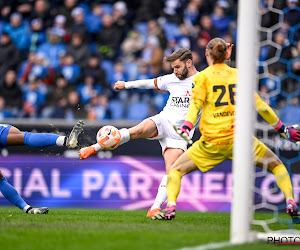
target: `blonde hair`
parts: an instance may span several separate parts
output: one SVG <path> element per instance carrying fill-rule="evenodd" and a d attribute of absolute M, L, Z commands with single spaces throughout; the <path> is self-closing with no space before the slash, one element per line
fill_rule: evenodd
<path fill-rule="evenodd" d="M 206 47 L 210 51 L 210 55 L 212 59 L 214 64 L 218 63 L 222 63 L 226 60 L 226 56 L 227 48 L 226 43 L 223 39 L 219 38 L 215 38 L 211 40 L 210 40 Z"/>

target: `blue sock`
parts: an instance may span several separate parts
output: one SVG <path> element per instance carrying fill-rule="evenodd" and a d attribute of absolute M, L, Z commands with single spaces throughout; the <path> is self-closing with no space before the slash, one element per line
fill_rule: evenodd
<path fill-rule="evenodd" d="M 23 210 L 28 204 L 23 200 L 14 187 L 10 185 L 5 177 L 4 176 L 1 180 L 0 178 L 0 190 L 4 197 L 9 201 L 18 207 Z"/>
<path fill-rule="evenodd" d="M 49 146 L 56 145 L 56 141 L 59 136 L 59 135 L 47 133 L 35 133 L 25 132 L 24 137 L 24 144 L 34 147 L 38 147 L 40 148 Z"/>

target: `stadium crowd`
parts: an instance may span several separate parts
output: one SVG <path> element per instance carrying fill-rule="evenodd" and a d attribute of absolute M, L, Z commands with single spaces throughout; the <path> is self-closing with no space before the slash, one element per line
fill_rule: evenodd
<path fill-rule="evenodd" d="M 168 63 L 163 63 L 163 57 L 182 47 L 191 49 L 196 67 L 199 71 L 206 67 L 205 50 L 208 41 L 215 37 L 221 37 L 227 42 L 236 44 L 236 18 L 237 0 L 126 0 L 122 1 L 106 0 L 77 0 L 8 0 L 0 2 L 0 119 L 16 117 L 41 118 L 63 118 L 71 120 L 81 118 L 92 120 L 115 119 L 140 120 L 155 114 L 163 108 L 168 98 L 167 93 L 150 90 L 130 90 L 117 92 L 113 90 L 113 84 L 119 80 L 139 80 L 153 78 L 173 71 Z M 266 40 L 268 36 L 268 29 L 274 30 L 272 38 L 277 45 L 267 44 L 260 49 L 261 73 L 267 69 L 262 63 L 267 62 L 268 76 L 260 79 L 259 87 L 262 93 L 267 93 L 266 97 L 273 108 L 281 107 L 290 101 L 292 106 L 296 103 L 299 110 L 299 96 L 290 100 L 283 93 L 290 93 L 298 89 L 300 72 L 300 29 L 292 29 L 300 22 L 299 5 L 298 0 L 274 0 L 273 8 L 284 11 L 283 25 L 276 26 L 282 16 L 275 11 L 270 11 L 270 0 L 261 0 L 262 19 L 261 23 L 264 28 L 261 33 L 261 41 Z M 235 66 L 235 48 L 233 49 L 231 66 Z M 292 76 L 283 79 L 280 77 L 289 71 Z M 273 62 L 271 58 L 278 57 L 279 52 L 279 62 Z"/>

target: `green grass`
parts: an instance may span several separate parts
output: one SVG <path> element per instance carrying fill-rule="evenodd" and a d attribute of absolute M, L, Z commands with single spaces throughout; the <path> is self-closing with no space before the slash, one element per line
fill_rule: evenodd
<path fill-rule="evenodd" d="M 57 250 L 62 249 L 66 250 L 70 249 L 74 250 L 79 249 L 120 249 L 124 250 L 129 249 L 141 249 L 145 250 L 150 249 L 162 250 L 175 249 L 190 246 L 197 246 L 213 242 L 228 241 L 229 237 L 229 230 L 230 218 L 228 213 L 208 213 L 186 212 L 178 211 L 175 221 L 153 221 L 145 217 L 146 211 L 130 211 L 108 210 L 84 209 L 51 209 L 49 215 L 27 215 L 17 208 L 11 207 L 0 207 L 0 229 L 1 249 L 34 249 L 53 249 Z M 261 242 L 239 246 L 231 246 L 223 249 L 276 249 L 277 246 L 269 245 L 265 242 Z M 272 227 L 275 229 L 286 227 L 285 225 L 277 223 Z M 266 214 L 260 213 L 257 217 L 264 218 L 270 217 L 270 214 Z M 292 246 L 280 246 L 280 249 L 286 249 Z M 300 230 L 300 224 L 296 226 Z"/>

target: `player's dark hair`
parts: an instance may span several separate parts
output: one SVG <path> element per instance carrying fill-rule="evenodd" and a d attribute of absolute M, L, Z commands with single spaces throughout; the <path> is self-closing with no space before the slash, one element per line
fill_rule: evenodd
<path fill-rule="evenodd" d="M 178 49 L 171 54 L 167 56 L 164 57 L 164 61 L 169 62 L 173 62 L 178 59 L 180 59 L 180 61 L 184 61 L 185 62 L 189 59 L 193 60 L 192 53 L 189 49 L 185 48 L 182 48 Z"/>
<path fill-rule="evenodd" d="M 211 40 L 210 40 L 206 47 L 210 51 L 210 55 L 213 61 L 213 64 L 219 63 L 223 63 L 225 61 L 227 48 L 226 43 L 223 39 L 219 38 L 215 38 Z"/>

